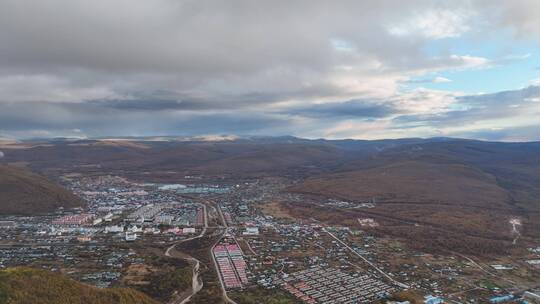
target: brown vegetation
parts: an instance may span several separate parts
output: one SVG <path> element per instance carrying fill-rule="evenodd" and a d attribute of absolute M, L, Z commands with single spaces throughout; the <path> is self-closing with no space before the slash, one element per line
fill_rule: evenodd
<path fill-rule="evenodd" d="M 28 170 L 12 166 L 0 165 L 0 214 L 15 214 L 30 215 L 51 212 L 60 207 L 69 208 L 82 206 L 83 202 L 69 191 L 55 184 L 43 177 L 30 172 Z"/>
<path fill-rule="evenodd" d="M 12 268 L 0 271 L 0 302 L 8 304 L 60 304 L 67 303 L 104 304 L 156 304 L 158 303 L 142 293 L 136 291 L 128 288 L 114 288 L 100 289 L 77 282 L 61 275 L 43 270 L 24 268 Z"/>
<path fill-rule="evenodd" d="M 291 191 L 322 195 L 358 201 L 434 203 L 474 206 L 504 207 L 510 198 L 506 190 L 498 186 L 494 177 L 479 170 L 462 164 L 442 164 L 417 161 L 401 161 L 378 167 L 326 175 L 321 177 L 309 179 L 302 184 L 291 188 Z"/>
<path fill-rule="evenodd" d="M 374 234 L 381 237 L 390 236 L 407 240 L 405 244 L 414 250 L 419 250 L 427 252 L 442 252 L 455 251 L 467 254 L 483 255 L 506 254 L 511 247 L 511 238 L 504 234 L 510 226 L 504 225 L 488 216 L 485 220 L 490 224 L 469 223 L 466 218 L 452 225 L 447 223 L 444 218 L 427 220 L 409 218 L 385 211 L 377 211 L 377 207 L 369 210 L 357 209 L 351 210 L 337 209 L 306 203 L 289 203 L 284 205 L 292 215 L 301 218 L 314 218 L 322 222 L 334 225 L 343 225 L 369 231 Z M 380 225 L 374 228 L 361 227 L 355 219 L 360 218 L 374 218 Z M 494 231 L 486 230 L 485 226 L 494 227 L 498 224 L 501 228 Z M 412 210 L 423 210 L 424 208 L 418 206 Z M 478 215 L 469 215 L 473 219 L 477 219 Z"/>

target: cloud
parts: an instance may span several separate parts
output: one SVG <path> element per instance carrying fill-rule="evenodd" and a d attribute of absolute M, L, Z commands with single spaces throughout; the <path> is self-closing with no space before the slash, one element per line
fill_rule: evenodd
<path fill-rule="evenodd" d="M 448 83 L 453 81 L 449 79 L 444 77 L 439 76 L 435 77 L 432 81 L 434 83 Z"/>
<path fill-rule="evenodd" d="M 530 81 L 530 84 L 534 86 L 540 86 L 540 78 L 536 79 L 534 79 Z"/>
<path fill-rule="evenodd" d="M 532 85 L 522 89 L 504 91 L 488 94 L 483 94 L 464 96 L 458 97 L 458 101 L 462 103 L 476 108 L 479 107 L 483 108 L 488 107 L 497 108 L 503 106 L 509 106 L 507 105 L 526 103 L 532 98 L 540 97 L 540 85 Z"/>
<path fill-rule="evenodd" d="M 498 128 L 490 128 L 475 130 L 467 131 L 456 133 L 452 136 L 463 138 L 471 138 L 492 141 L 501 141 L 520 142 L 534 140 L 540 140 L 540 124 L 533 126 L 520 127 Z"/>
<path fill-rule="evenodd" d="M 411 79 L 406 81 L 406 83 L 413 84 L 433 83 L 447 83 L 452 82 L 452 80 L 445 77 L 439 76 L 435 76 L 437 77 L 431 78 Z"/>
<path fill-rule="evenodd" d="M 352 118 L 365 119 L 386 117 L 396 112 L 398 110 L 387 104 L 379 104 L 363 100 L 352 100 L 350 101 L 326 103 L 300 107 L 288 108 L 283 114 L 297 115 L 306 117 L 325 118 Z"/>
<path fill-rule="evenodd" d="M 426 11 L 416 14 L 409 19 L 401 23 L 393 25 L 388 28 L 389 33 L 396 36 L 401 36 L 405 37 L 409 36 L 420 35 L 427 38 L 440 39 L 444 38 L 457 37 L 470 30 L 468 22 L 472 15 L 469 10 L 434 10 L 432 11 Z"/>
<path fill-rule="evenodd" d="M 455 103 L 445 111 L 435 114 L 428 113 L 397 116 L 393 120 L 394 125 L 410 130 L 419 127 L 431 129 L 432 134 L 436 132 L 444 136 L 450 136 L 496 140 L 498 135 L 501 140 L 536 140 L 540 140 L 539 134 L 536 130 L 540 130 L 540 106 L 536 100 L 540 100 L 540 86 L 531 86 L 518 90 L 505 91 L 489 94 L 455 96 Z M 515 136 L 512 135 L 515 130 Z"/>
<path fill-rule="evenodd" d="M 477 68 L 486 66 L 489 62 L 489 60 L 485 58 L 476 56 L 466 55 L 451 55 L 450 58 L 453 63 L 456 67 L 458 69 Z"/>
<path fill-rule="evenodd" d="M 513 54 L 507 55 L 502 58 L 502 60 L 509 61 L 518 61 L 527 59 L 531 57 L 533 55 L 530 53 L 526 53 L 524 54 Z"/>
<path fill-rule="evenodd" d="M 242 0 L 221 1 L 157 0 L 140 1 L 116 0 L 77 1 L 71 0 L 15 1 L 7 0 L 0 3 L 0 133 L 18 137 L 75 135 L 84 136 L 173 134 L 245 133 L 320 136 L 406 136 L 435 134 L 443 129 L 444 119 L 463 114 L 463 121 L 474 118 L 508 116 L 538 108 L 512 95 L 502 97 L 514 100 L 490 103 L 456 92 L 404 88 L 404 84 L 416 82 L 446 83 L 452 80 L 438 75 L 452 75 L 451 72 L 488 68 L 504 62 L 479 53 L 461 51 L 453 46 L 455 41 L 481 43 L 490 36 L 510 29 L 518 40 L 528 36 L 540 37 L 537 5 L 526 1 L 439 1 L 415 0 L 401 3 L 398 11 L 393 0 L 369 1 L 345 0 L 338 5 L 320 0 L 257 2 Z M 503 60 L 523 60 L 524 56 L 507 57 Z M 417 121 L 404 123 L 405 118 L 417 117 Z"/>
<path fill-rule="evenodd" d="M 521 38 L 533 36 L 540 39 L 540 2 L 536 1 L 523 0 L 507 1 L 496 1 L 484 0 L 482 1 L 478 1 L 478 5 L 491 13 L 485 15 L 491 25 L 495 27 L 510 28 L 516 36 Z"/>
<path fill-rule="evenodd" d="M 0 114 L 0 134 L 7 137 L 25 138 L 40 137 L 73 136 L 81 137 L 124 136 L 176 135 L 235 134 L 243 135 L 248 134 L 262 134 L 264 130 L 271 129 L 281 135 L 287 134 L 283 130 L 290 127 L 290 120 L 280 116 L 255 113 L 238 113 L 234 111 L 203 112 L 179 110 L 167 107 L 155 110 L 116 108 L 100 102 L 90 103 L 22 103 L 0 104 L 3 110 Z"/>

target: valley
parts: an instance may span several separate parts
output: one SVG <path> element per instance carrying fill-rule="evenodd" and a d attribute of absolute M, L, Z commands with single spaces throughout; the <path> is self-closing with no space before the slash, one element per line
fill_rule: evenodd
<path fill-rule="evenodd" d="M 313 141 L 288 137 L 247 139 L 219 142 L 130 140 L 113 142 L 107 140 L 10 143 L 3 146 L 2 170 L 6 172 L 0 182 L 1 193 L 12 193 L 1 200 L 0 266 L 8 271 L 22 266 L 42 269 L 107 291 L 121 288 L 146 295 L 152 301 L 163 303 L 344 303 L 354 302 L 389 303 L 395 299 L 420 304 L 429 296 L 454 303 L 484 303 L 492 298 L 508 295 L 518 298 L 539 288 L 540 272 L 540 208 L 536 196 L 540 178 L 535 170 L 540 150 L 538 143 L 512 144 L 449 139 L 382 141 Z M 12 188 L 14 175 L 21 179 L 20 188 Z"/>

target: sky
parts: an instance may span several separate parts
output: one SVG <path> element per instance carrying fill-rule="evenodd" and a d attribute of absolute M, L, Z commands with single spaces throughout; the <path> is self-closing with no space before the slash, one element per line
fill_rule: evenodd
<path fill-rule="evenodd" d="M 263 1 L 243 0 L 214 1 L 208 0 L 91 0 L 0 0 L 0 138 L 22 139 L 51 137 L 196 136 L 217 134 L 283 136 L 337 139 L 343 138 L 370 139 L 414 137 L 454 137 L 502 141 L 540 141 L 540 0 L 455 0 L 451 1 L 421 0 L 326 1 L 312 0 Z"/>

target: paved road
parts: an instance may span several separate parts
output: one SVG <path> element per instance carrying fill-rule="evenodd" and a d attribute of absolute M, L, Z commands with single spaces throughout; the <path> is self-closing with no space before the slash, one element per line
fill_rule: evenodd
<path fill-rule="evenodd" d="M 193 264 L 192 286 L 190 294 L 183 298 L 173 299 L 169 304 L 184 304 L 188 302 L 191 298 L 203 288 L 203 281 L 199 276 L 200 264 L 199 260 L 191 256 L 184 254 L 187 257 L 180 257 Z M 203 237 L 205 235 L 208 228 L 207 210 L 205 205 L 203 204 L 204 223 L 204 227 L 199 235 L 176 242 L 166 249 L 165 256 L 172 257 L 171 252 L 178 244 L 185 242 Z"/>
<path fill-rule="evenodd" d="M 226 302 L 227 303 L 234 304 L 238 304 L 228 296 L 225 286 L 220 274 L 217 262 L 213 254 L 213 250 L 216 245 L 220 242 L 222 238 L 225 233 L 225 230 L 222 235 L 212 247 L 211 247 L 210 251 L 216 272 L 218 276 L 222 290 L 222 294 L 223 298 Z"/>
<path fill-rule="evenodd" d="M 233 304 L 237 304 L 236 302 L 229 297 L 226 290 L 225 285 L 220 274 L 219 268 L 213 252 L 214 247 L 219 243 L 228 230 L 228 226 L 226 221 L 222 213 L 219 203 L 213 202 L 215 205 L 217 209 L 223 225 L 225 228 L 221 235 L 221 236 L 213 245 L 210 249 L 210 253 L 220 284 L 222 290 L 222 294 L 223 298 L 226 302 L 227 303 Z M 205 200 L 209 203 L 211 201 Z"/>

